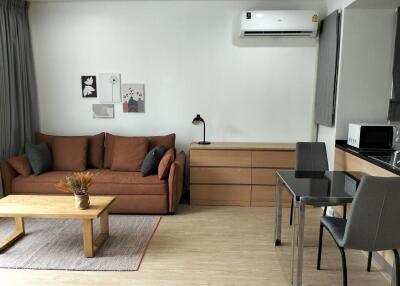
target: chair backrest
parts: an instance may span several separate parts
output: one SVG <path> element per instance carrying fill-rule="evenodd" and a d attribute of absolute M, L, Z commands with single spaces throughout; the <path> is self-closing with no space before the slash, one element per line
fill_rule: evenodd
<path fill-rule="evenodd" d="M 394 249 L 400 248 L 400 229 L 399 225 L 400 213 L 400 177 L 363 177 L 355 195 L 343 239 L 343 246 L 346 248 L 368 251 L 376 251 Z"/>
<path fill-rule="evenodd" d="M 329 169 L 325 144 L 324 142 L 298 142 L 296 145 L 296 158 L 295 171 L 326 171 Z"/>

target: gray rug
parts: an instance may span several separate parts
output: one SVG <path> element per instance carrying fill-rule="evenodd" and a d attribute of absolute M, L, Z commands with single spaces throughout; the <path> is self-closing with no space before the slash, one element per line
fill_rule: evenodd
<path fill-rule="evenodd" d="M 137 271 L 147 247 L 162 217 L 156 216 L 111 215 L 109 219 L 110 227 L 110 237 L 96 253 L 94 258 L 86 258 L 83 253 L 82 222 L 78 220 L 25 219 L 26 235 L 0 255 L 0 268 L 48 269 L 57 270 L 102 271 Z M 14 231 L 14 222 L 10 219 L 0 219 L 0 242 Z M 94 229 L 95 236 L 99 231 L 99 223 L 95 220 Z"/>

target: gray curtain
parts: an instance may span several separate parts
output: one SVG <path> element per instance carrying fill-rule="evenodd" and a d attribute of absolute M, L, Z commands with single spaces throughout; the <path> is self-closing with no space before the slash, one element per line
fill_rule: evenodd
<path fill-rule="evenodd" d="M 36 105 L 36 90 L 33 66 L 33 62 L 26 2 L 22 0 L 1 0 L 0 3 L 0 133 L 0 160 L 23 153 L 25 142 L 31 140 L 36 127 L 37 121 L 33 115 L 37 114 Z"/>
<path fill-rule="evenodd" d="M 315 122 L 318 124 L 328 126 L 333 126 L 334 122 L 336 105 L 336 92 L 337 80 L 338 60 L 340 36 L 340 15 L 337 10 L 324 19 L 321 23 L 319 41 L 319 52 L 317 78 L 315 109 Z"/>
<path fill-rule="evenodd" d="M 25 142 L 30 141 L 37 126 L 38 121 L 34 115 L 38 116 L 37 109 L 37 105 L 36 88 L 33 67 L 33 62 L 27 11 L 27 3 L 23 0 L 0 0 L 0 160 L 23 153 Z M 3 193 L 2 183 L 0 183 L 0 197 L 4 196 Z M 2 182 L 1 177 L 0 173 L 0 182 Z"/>
<path fill-rule="evenodd" d="M 397 13 L 397 27 L 395 43 L 394 59 L 393 68 L 393 95 L 390 101 L 388 116 L 388 120 L 396 121 L 400 121 L 400 18 L 398 14 L 400 10 L 400 6 Z"/>

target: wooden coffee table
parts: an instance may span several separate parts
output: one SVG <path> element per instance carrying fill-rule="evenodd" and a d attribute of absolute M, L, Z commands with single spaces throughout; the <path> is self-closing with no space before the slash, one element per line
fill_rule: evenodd
<path fill-rule="evenodd" d="M 10 217 L 14 218 L 16 227 L 14 233 L 4 241 L 0 241 L 0 252 L 2 252 L 18 240 L 25 235 L 24 218 L 62 219 L 77 219 L 82 220 L 83 224 L 84 255 L 87 257 L 93 257 L 95 252 L 107 239 L 109 235 L 108 208 L 115 199 L 115 197 L 107 196 L 90 196 L 90 207 L 85 210 L 80 210 L 74 207 L 74 196 L 52 196 L 30 195 L 10 195 L 0 199 L 0 217 Z M 93 219 L 100 218 L 101 231 L 97 238 L 93 239 Z"/>

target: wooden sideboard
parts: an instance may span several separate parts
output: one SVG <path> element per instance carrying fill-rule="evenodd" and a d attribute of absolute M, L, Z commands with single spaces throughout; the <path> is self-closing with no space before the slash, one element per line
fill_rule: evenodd
<path fill-rule="evenodd" d="M 275 173 L 277 169 L 293 169 L 295 158 L 295 144 L 281 143 L 213 143 L 209 145 L 201 145 L 193 142 L 190 147 L 190 200 L 191 204 L 200 205 L 224 205 L 247 206 L 275 206 L 275 188 L 276 180 Z M 281 192 L 284 194 L 283 201 L 283 206 L 290 206 L 291 198 L 287 192 Z"/>

